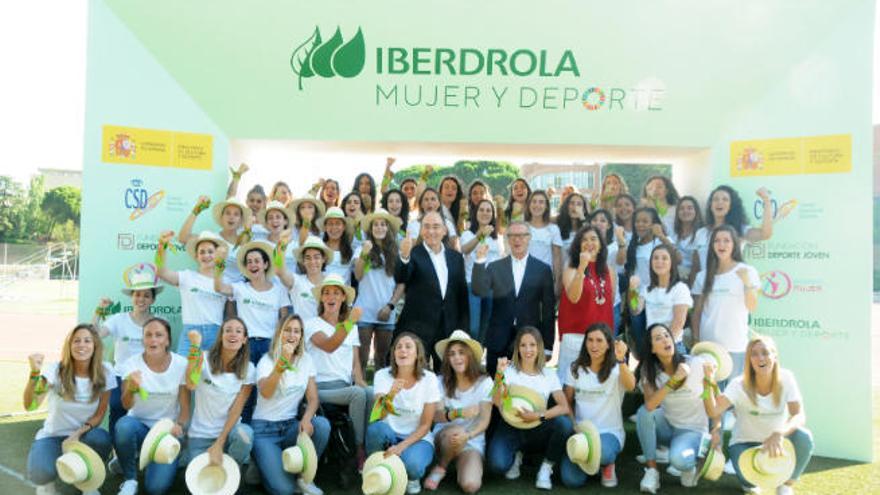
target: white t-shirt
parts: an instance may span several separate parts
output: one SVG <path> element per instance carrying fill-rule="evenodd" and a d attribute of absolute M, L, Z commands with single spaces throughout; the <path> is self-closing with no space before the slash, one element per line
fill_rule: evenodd
<path fill-rule="evenodd" d="M 716 274 L 711 292 L 703 305 L 700 324 L 700 339 L 715 342 L 721 345 L 729 352 L 744 352 L 748 342 L 748 322 L 749 312 L 745 304 L 745 288 L 743 283 L 736 273 L 738 269 L 745 268 L 748 272 L 749 287 L 758 288 L 760 283 L 758 272 L 755 268 L 744 263 L 737 263 L 734 268 L 725 273 Z M 703 294 L 703 288 L 707 271 L 703 270 L 697 275 L 691 292 L 696 295 Z"/>
<path fill-rule="evenodd" d="M 531 235 L 529 246 L 529 254 L 553 268 L 553 246 L 557 246 L 561 249 L 563 245 L 558 225 L 550 223 L 543 227 L 537 228 L 529 224 L 529 228 Z"/>
<path fill-rule="evenodd" d="M 46 379 L 48 390 L 47 395 L 48 415 L 42 427 L 36 434 L 36 440 L 49 437 L 69 436 L 95 414 L 100 401 L 100 394 L 92 400 L 92 383 L 90 378 L 74 377 L 75 385 L 73 400 L 66 400 L 59 394 L 60 390 L 58 372 L 58 363 L 49 363 L 43 370 L 42 374 Z M 103 391 L 108 391 L 116 388 L 116 382 L 113 370 L 109 363 L 103 363 L 106 384 Z"/>
<path fill-rule="evenodd" d="M 661 323 L 670 328 L 674 315 L 674 307 L 678 305 L 684 305 L 690 308 L 693 306 L 693 300 L 691 296 L 690 291 L 685 283 L 679 281 L 675 283 L 667 293 L 667 288 L 655 287 L 648 292 L 646 284 L 641 286 L 641 296 L 645 301 L 645 310 L 646 314 L 647 328 L 656 323 Z M 681 336 L 677 337 L 676 342 L 681 341 Z"/>
<path fill-rule="evenodd" d="M 342 277 L 344 283 L 349 284 L 351 283 L 351 279 L 352 269 L 355 258 L 353 255 L 348 264 L 343 263 L 340 251 L 334 249 L 332 259 L 327 265 L 325 271 L 326 274 L 336 274 Z M 355 249 L 353 245 L 352 249 Z"/>
<path fill-rule="evenodd" d="M 120 365 L 129 359 L 131 356 L 143 353 L 144 349 L 143 342 L 143 327 L 135 323 L 132 319 L 130 313 L 118 313 L 109 317 L 104 323 L 104 327 L 108 329 L 110 336 L 114 337 L 114 358 L 115 366 L 114 368 L 116 375 L 121 376 Z"/>
<path fill-rule="evenodd" d="M 437 385 L 437 377 L 433 372 L 423 369 L 423 376 L 410 389 L 401 389 L 394 397 L 393 404 L 398 415 L 388 414 L 384 419 L 394 432 L 403 437 L 410 435 L 417 429 L 425 405 L 441 401 L 440 391 Z M 391 390 L 394 379 L 388 366 L 376 372 L 374 378 L 374 396 L 386 395 Z M 430 441 L 434 438 L 429 433 L 424 439 Z"/>
<path fill-rule="evenodd" d="M 562 390 L 562 386 L 559 380 L 557 373 L 547 367 L 543 367 L 541 374 L 533 375 L 518 371 L 512 364 L 506 368 L 504 373 L 505 381 L 508 386 L 513 385 L 520 385 L 528 388 L 544 397 L 545 401 L 549 399 L 550 395 L 554 392 Z"/>
<path fill-rule="evenodd" d="M 228 242 L 224 239 L 227 249 L 226 263 L 223 275 L 223 282 L 227 284 L 232 284 L 244 280 L 244 277 L 239 269 L 237 261 L 237 255 L 240 247 Z M 256 228 L 259 225 L 254 225 L 254 240 L 258 240 L 256 236 Z"/>
<path fill-rule="evenodd" d="M 793 402 L 802 402 L 802 397 L 796 381 L 792 373 L 786 369 L 779 369 L 779 380 L 782 390 L 779 405 L 774 404 L 772 393 L 766 396 L 756 394 L 756 404 L 752 403 L 743 386 L 743 379 L 742 375 L 732 379 L 723 393 L 734 407 L 737 420 L 732 433 L 730 444 L 746 442 L 763 442 L 772 432 L 780 430 L 789 418 L 788 403 Z"/>
<path fill-rule="evenodd" d="M 227 297 L 223 294 L 214 291 L 214 285 L 213 278 L 192 270 L 183 270 L 178 273 L 180 297 L 181 303 L 182 323 L 196 325 L 210 324 L 221 325 L 223 321 L 223 314 Z"/>
<path fill-rule="evenodd" d="M 211 370 L 208 351 L 204 351 L 202 364 L 201 379 L 194 393 L 195 406 L 191 424 L 189 429 L 188 436 L 194 438 L 217 438 L 221 432 L 236 398 L 244 385 L 253 385 L 255 381 L 255 366 L 248 361 L 244 379 L 239 379 L 234 373 L 228 372 L 216 374 Z"/>
<path fill-rule="evenodd" d="M 618 276 L 618 281 L 620 276 L 624 273 L 624 265 L 618 265 L 616 260 L 619 249 L 619 246 L 615 240 L 606 246 L 607 250 L 607 265 L 609 270 L 614 270 Z M 613 288 L 614 298 L 614 305 L 620 304 L 621 300 L 621 296 L 617 286 Z"/>
<path fill-rule="evenodd" d="M 620 384 L 620 367 L 616 363 L 604 383 L 600 383 L 597 375 L 591 371 L 580 368 L 576 380 L 570 367 L 566 370 L 565 385 L 574 388 L 575 418 L 577 422 L 588 420 L 592 422 L 600 433 L 609 433 L 616 436 L 622 448 L 625 438 L 621 409 L 625 391 Z"/>
<path fill-rule="evenodd" d="M 256 291 L 249 282 L 241 282 L 232 284 L 234 298 L 236 302 L 238 315 L 246 324 L 249 337 L 272 338 L 278 321 L 280 309 L 290 304 L 286 287 L 274 280 L 270 289 L 266 291 Z"/>
<path fill-rule="evenodd" d="M 290 299 L 295 313 L 299 315 L 304 321 L 317 316 L 318 302 L 311 290 L 316 286 L 312 284 L 307 275 L 293 274 L 294 282 L 292 287 L 289 292 Z"/>
<path fill-rule="evenodd" d="M 185 375 L 187 364 L 186 358 L 171 352 L 171 361 L 167 369 L 161 373 L 157 373 L 151 370 L 144 361 L 142 353 L 133 356 L 123 363 L 121 376 L 125 378 L 134 371 L 141 371 L 142 381 L 140 387 L 148 392 L 147 401 L 141 400 L 139 393 L 133 394 L 134 402 L 132 407 L 127 414 L 137 419 L 149 427 L 153 426 L 158 420 L 165 418 L 176 420 L 179 412 L 179 403 L 178 399 L 179 387 L 185 386 Z"/>
<path fill-rule="evenodd" d="M 251 228 L 252 236 L 252 240 L 256 241 L 260 240 L 263 241 L 267 240 L 270 232 L 262 224 L 254 223 Z"/>
<path fill-rule="evenodd" d="M 490 263 L 501 258 L 503 252 L 502 245 L 503 239 L 500 235 L 495 239 L 488 237 L 484 240 L 489 246 L 489 250 L 486 259 L 486 264 Z M 464 255 L 464 260 L 466 272 L 466 280 L 468 284 L 471 284 L 473 267 L 476 257 L 476 253 L 479 248 L 478 244 L 469 254 Z M 469 230 L 465 230 L 460 237 L 460 244 L 463 245 L 474 239 L 477 236 Z"/>
<path fill-rule="evenodd" d="M 673 427 L 700 432 L 708 432 L 708 419 L 703 401 L 700 397 L 703 391 L 703 380 L 704 376 L 703 369 L 704 359 L 700 356 L 686 356 L 685 361 L 690 369 L 690 373 L 681 387 L 673 391 L 668 391 L 661 405 L 665 417 Z M 657 382 L 654 388 L 659 391 L 670 378 L 665 372 L 661 371 L 657 374 Z"/>
<path fill-rule="evenodd" d="M 679 273 L 682 278 L 686 278 L 691 272 L 693 265 L 693 252 L 703 252 L 707 253 L 708 237 L 709 230 L 702 228 L 696 231 L 692 239 L 690 235 L 683 238 L 679 239 L 674 232 L 669 236 L 670 240 L 675 244 L 676 248 L 681 254 L 682 260 L 679 266 Z M 705 264 L 700 266 L 705 269 Z M 702 263 L 706 263 L 703 257 Z"/>
<path fill-rule="evenodd" d="M 443 383 L 442 376 L 437 376 L 438 388 L 442 401 L 442 406 L 446 409 L 466 408 L 483 403 L 491 403 L 492 399 L 490 393 L 494 382 L 486 376 L 481 376 L 469 389 L 464 391 L 456 390 L 452 398 L 447 396 Z M 476 416 L 468 419 L 458 418 L 447 423 L 440 423 L 436 424 L 433 431 L 435 435 L 440 431 L 450 425 L 460 426 L 465 429 L 477 424 L 479 418 Z M 467 445 L 483 454 L 485 449 L 485 431 L 467 441 Z"/>
<path fill-rule="evenodd" d="M 650 258 L 652 250 L 657 246 L 662 244 L 659 238 L 654 237 L 651 241 L 644 244 L 641 244 L 636 247 L 636 261 L 634 274 L 638 276 L 642 284 L 648 284 L 650 280 Z"/>
<path fill-rule="evenodd" d="M 386 324 L 393 324 L 396 320 L 393 310 L 388 320 L 383 322 L 378 320 L 378 313 L 390 301 L 396 285 L 393 274 L 389 276 L 386 272 L 385 267 L 371 267 L 359 282 L 355 306 L 361 307 L 363 311 L 360 320 L 367 323 Z M 354 259 L 360 257 L 363 249 L 358 249 Z M 364 261 L 365 269 L 369 261 Z M 398 258 L 395 263 L 401 263 Z M 383 254 L 382 259 L 385 259 Z"/>
<path fill-rule="evenodd" d="M 306 392 L 309 379 L 316 377 L 316 371 L 312 359 L 307 353 L 303 353 L 297 360 L 292 363 L 296 371 L 286 370 L 280 379 L 273 396 L 267 399 L 257 392 L 257 402 L 252 419 L 268 421 L 284 421 L 296 417 L 301 402 Z M 261 359 L 258 364 L 256 374 L 258 383 L 273 373 L 275 368 L 275 361 L 268 352 Z"/>
<path fill-rule="evenodd" d="M 710 250 L 709 242 L 713 228 L 706 226 L 708 227 L 703 227 L 697 231 L 697 236 L 705 239 L 705 242 L 698 247 L 697 251 L 699 255 L 700 265 L 701 270 L 705 269 L 707 265 L 707 259 L 709 248 Z M 741 253 L 747 243 L 747 241 L 740 236 L 740 242 L 739 244 Z M 741 226 L 741 230 L 744 234 L 751 228 L 749 224 L 746 223 Z"/>
<path fill-rule="evenodd" d="M 316 383 L 340 380 L 351 383 L 353 379 L 353 363 L 354 347 L 360 347 L 358 328 L 356 323 L 346 337 L 337 349 L 331 353 L 327 353 L 313 344 L 311 338 L 320 331 L 326 338 L 332 336 L 336 329 L 320 317 L 315 317 L 304 322 L 305 348 L 311 358 L 316 369 Z"/>

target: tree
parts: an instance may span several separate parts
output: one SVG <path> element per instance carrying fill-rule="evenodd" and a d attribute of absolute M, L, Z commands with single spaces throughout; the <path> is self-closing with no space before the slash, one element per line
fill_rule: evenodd
<path fill-rule="evenodd" d="M 507 162 L 484 160 L 458 160 L 451 166 L 435 166 L 433 171 L 427 180 L 428 185 L 436 188 L 444 176 L 455 175 L 461 180 L 465 189 L 464 193 L 471 182 L 478 178 L 488 185 L 493 195 L 500 194 L 507 197 L 509 184 L 519 176 L 519 167 Z M 396 188 L 404 179 L 411 178 L 418 179 L 427 165 L 418 164 L 401 170 L 394 174 L 393 183 Z"/>
<path fill-rule="evenodd" d="M 62 225 L 71 220 L 75 226 L 79 225 L 81 198 L 80 190 L 71 186 L 61 186 L 51 190 L 43 196 L 41 203 L 41 208 L 49 219 L 50 223 L 47 231 L 50 238 L 56 224 Z"/>

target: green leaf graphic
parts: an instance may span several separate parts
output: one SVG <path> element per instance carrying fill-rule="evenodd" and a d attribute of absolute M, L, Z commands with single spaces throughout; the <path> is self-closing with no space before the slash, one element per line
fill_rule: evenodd
<path fill-rule="evenodd" d="M 335 51 L 343 42 L 342 36 L 338 27 L 336 31 L 330 39 L 320 46 L 314 49 L 311 58 L 311 67 L 315 74 L 327 78 L 335 76 L 331 62 L 332 56 Z"/>
<path fill-rule="evenodd" d="M 363 35 L 360 27 L 355 36 L 349 41 L 340 47 L 333 53 L 332 60 L 332 66 L 336 74 L 344 78 L 350 78 L 356 76 L 362 71 L 365 61 L 365 47 Z"/>
<path fill-rule="evenodd" d="M 302 79 L 311 77 L 315 74 L 312 70 L 310 60 L 312 54 L 316 47 L 320 45 L 322 41 L 318 27 L 316 27 L 314 33 L 303 43 L 296 48 L 291 55 L 290 64 L 292 69 L 298 76 L 298 88 L 302 91 Z"/>

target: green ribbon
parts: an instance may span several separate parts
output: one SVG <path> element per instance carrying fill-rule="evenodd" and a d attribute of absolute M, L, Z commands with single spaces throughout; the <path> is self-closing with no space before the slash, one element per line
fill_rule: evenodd
<path fill-rule="evenodd" d="M 192 211 L 193 215 L 197 216 L 203 211 L 209 208 L 211 202 L 210 199 L 205 199 L 207 200 L 200 201 L 195 205 Z"/>
<path fill-rule="evenodd" d="M 278 357 L 278 362 L 275 367 L 286 371 L 296 372 L 297 370 L 295 366 L 286 358 L 283 356 Z"/>
<path fill-rule="evenodd" d="M 704 386 L 703 391 L 700 397 L 704 400 L 708 399 L 713 396 L 720 394 L 720 390 L 717 384 L 708 380 L 704 380 L 703 384 Z"/>
<path fill-rule="evenodd" d="M 353 322 L 349 320 L 345 320 L 344 322 L 341 322 L 337 324 L 336 329 L 339 329 L 340 327 L 346 331 L 346 333 L 350 333 L 350 332 L 353 328 L 354 324 Z"/>
<path fill-rule="evenodd" d="M 222 258 L 218 258 L 216 259 L 215 260 L 215 273 L 219 275 L 220 275 L 225 271 L 226 267 L 226 260 Z"/>
<path fill-rule="evenodd" d="M 382 180 L 381 185 L 382 188 L 386 188 L 390 185 L 391 181 L 391 177 L 386 175 Z"/>
<path fill-rule="evenodd" d="M 659 199 L 654 198 L 656 199 L 653 200 L 655 208 L 661 217 L 665 216 L 668 211 L 668 207 L 664 207 L 660 205 Z"/>
<path fill-rule="evenodd" d="M 250 228 L 245 228 L 238 236 L 234 245 L 234 248 L 238 248 L 238 247 L 247 243 L 252 239 L 252 233 Z"/>
<path fill-rule="evenodd" d="M 638 290 L 634 289 L 629 289 L 629 293 L 630 291 L 629 304 L 632 311 L 636 311 L 638 309 L 639 301 L 639 297 Z"/>
<path fill-rule="evenodd" d="M 192 371 L 188 377 L 193 385 L 198 385 L 201 378 L 203 360 L 203 356 L 198 346 L 191 345 L 188 355 L 188 361 L 196 363 Z"/>
<path fill-rule="evenodd" d="M 105 319 L 109 316 L 111 315 L 111 310 L 109 306 L 105 307 L 100 307 L 100 306 L 95 308 L 95 315 L 100 319 Z"/>
<path fill-rule="evenodd" d="M 399 414 L 393 406 L 393 398 L 387 394 L 376 400 L 371 412 L 369 420 L 370 423 L 381 420 L 385 413 L 391 414 L 399 417 Z"/>
<path fill-rule="evenodd" d="M 279 242 L 275 247 L 273 251 L 273 263 L 276 268 L 281 268 L 284 264 L 284 257 L 287 246 L 286 243 Z"/>
<path fill-rule="evenodd" d="M 156 451 L 162 439 L 163 439 L 171 433 L 168 432 L 164 432 L 155 439 L 153 444 L 150 449 L 148 457 L 148 462 L 152 463 L 154 459 Z"/>
<path fill-rule="evenodd" d="M 157 250 L 154 259 L 154 263 L 157 268 L 162 268 L 165 264 L 165 258 L 166 250 L 169 250 L 173 252 L 177 251 L 175 245 L 171 244 L 166 240 L 159 240 Z"/>
<path fill-rule="evenodd" d="M 41 375 L 36 376 L 30 379 L 36 382 L 34 388 L 33 392 L 34 396 L 31 403 L 26 407 L 27 411 L 32 411 L 36 410 L 39 405 L 38 397 L 44 394 L 48 391 L 47 383 L 45 377 Z"/>

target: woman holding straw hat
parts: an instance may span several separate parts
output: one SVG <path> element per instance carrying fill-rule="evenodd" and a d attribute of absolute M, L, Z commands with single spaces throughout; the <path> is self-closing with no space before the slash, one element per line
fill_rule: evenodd
<path fill-rule="evenodd" d="M 319 495 L 322 491 L 316 487 L 311 479 L 307 479 L 301 474 L 294 482 L 293 474 L 284 469 L 282 451 L 298 443 L 299 434 L 310 436 L 317 458 L 322 454 L 329 440 L 330 424 L 326 418 L 316 415 L 319 404 L 318 392 L 315 380 L 316 368 L 310 356 L 306 353 L 303 322 L 298 315 L 290 315 L 283 320 L 276 330 L 270 351 L 262 357 L 257 367 L 258 399 L 252 423 L 254 434 L 253 458 L 261 476 L 265 490 L 274 495 L 284 495 L 294 493 L 296 486 L 306 495 Z M 297 416 L 303 398 L 307 403 L 302 416 Z"/>
<path fill-rule="evenodd" d="M 241 280 L 242 275 L 235 263 L 238 247 L 245 241 L 244 237 L 250 238 L 254 218 L 251 209 L 235 198 L 231 197 L 215 204 L 212 209 L 212 216 L 215 222 L 220 228 L 219 235 L 223 240 L 227 248 L 226 255 L 228 255 L 224 279 L 228 284 Z M 199 214 L 211 206 L 211 202 L 209 196 L 200 196 L 190 215 L 188 215 L 183 224 L 178 235 L 178 240 L 187 246 L 195 236 L 192 233 L 192 229 Z M 164 242 L 160 241 L 159 253 L 164 252 L 169 245 L 170 239 L 166 239 Z"/>
<path fill-rule="evenodd" d="M 223 319 L 224 308 L 227 301 L 226 296 L 213 290 L 213 274 L 217 249 L 226 242 L 218 235 L 208 231 L 203 231 L 198 236 L 194 236 L 187 242 L 186 251 L 198 264 L 198 271 L 188 270 L 175 271 L 168 268 L 165 259 L 167 252 L 164 248 L 157 251 L 156 259 L 159 277 L 167 283 L 180 288 L 182 330 L 176 352 L 181 355 L 186 355 L 190 346 L 189 333 L 195 332 L 199 333 L 202 350 L 210 349 L 215 341 Z M 173 231 L 165 231 L 160 235 L 159 244 L 168 243 L 174 235 Z"/>
<path fill-rule="evenodd" d="M 731 380 L 720 396 L 706 395 L 710 415 L 718 417 L 729 408 L 733 408 L 737 418 L 728 449 L 730 457 L 738 478 L 744 489 L 752 490 L 754 486 L 773 489 L 780 495 L 794 493 L 793 487 L 809 462 L 813 449 L 812 433 L 805 428 L 805 416 L 802 397 L 798 385 L 792 372 L 780 366 L 775 342 L 769 337 L 759 336 L 750 341 L 746 350 L 746 367 L 742 375 Z M 712 376 L 715 369 L 714 363 L 706 363 L 705 370 L 707 376 Z M 714 383 L 710 380 L 708 385 L 714 388 Z"/>
<path fill-rule="evenodd" d="M 499 423 L 489 443 L 487 456 L 490 469 L 497 473 L 503 473 L 507 479 L 519 479 L 522 460 L 522 447 L 526 445 L 544 445 L 543 458 L 535 483 L 537 489 L 552 490 L 551 478 L 554 465 L 558 464 L 564 455 L 565 444 L 572 431 L 569 406 L 556 373 L 545 366 L 544 344 L 540 331 L 533 327 L 523 327 L 517 334 L 514 341 L 514 354 L 512 367 L 506 358 L 499 358 L 495 381 L 493 400 L 505 421 Z M 547 401 L 552 396 L 555 402 L 553 407 L 545 410 Z M 520 392 L 515 392 L 516 388 L 520 390 L 526 400 L 515 400 Z M 524 407 L 530 403 L 532 408 Z"/>
<path fill-rule="evenodd" d="M 413 494 L 421 491 L 420 481 L 435 455 L 431 428 L 437 403 L 441 400 L 436 375 L 426 369 L 426 353 L 420 338 L 409 332 L 402 332 L 393 341 L 391 366 L 377 371 L 374 377 L 374 391 L 376 398 L 371 417 L 371 423 L 367 430 L 366 446 L 369 455 L 383 450 L 386 456 L 395 455 L 400 456 L 406 468 L 408 480 L 407 493 Z"/>
<path fill-rule="evenodd" d="M 398 250 L 396 233 L 400 227 L 400 219 L 380 208 L 365 216 L 361 223 L 365 238 L 364 242 L 355 255 L 354 274 L 359 283 L 359 289 L 355 304 L 363 310 L 361 319 L 357 322 L 361 346 L 360 361 L 361 369 L 365 371 L 371 345 L 375 345 L 374 362 L 377 370 L 385 367 L 390 344 L 395 326 L 395 305 L 403 297 L 404 285 L 396 283 L 394 278 L 395 268 L 398 261 Z"/>
<path fill-rule="evenodd" d="M 333 207 L 328 209 L 324 217 L 317 221 L 318 226 L 324 233 L 322 238 L 327 247 L 332 251 L 332 256 L 327 262 L 326 272 L 340 275 L 346 284 L 350 283 L 354 250 L 352 246 L 352 238 L 354 230 L 353 221 L 347 217 L 343 210 L 337 207 Z"/>
<path fill-rule="evenodd" d="M 319 237 L 310 236 L 294 252 L 298 264 L 302 269 L 302 273 L 291 273 L 287 268 L 285 263 L 276 263 L 279 278 L 285 286 L 289 288 L 290 299 L 297 314 L 304 320 L 317 316 L 317 306 L 318 302 L 313 293 L 313 289 L 320 285 L 325 275 L 325 270 L 328 260 L 332 258 L 334 252 L 328 248 Z"/>
<path fill-rule="evenodd" d="M 483 349 L 479 342 L 462 330 L 456 330 L 446 339 L 439 341 L 436 345 L 436 352 L 444 360 L 438 380 L 442 396 L 442 407 L 437 407 L 434 419 L 435 423 L 434 434 L 439 460 L 425 481 L 425 488 L 435 490 L 446 473 L 448 464 L 455 460 L 458 484 L 465 493 L 475 493 L 481 488 L 483 473 L 483 458 L 485 450 L 485 433 L 491 418 L 491 396 L 492 382 L 481 370 L 480 364 L 483 354 Z"/>
<path fill-rule="evenodd" d="M 36 485 L 37 495 L 56 494 L 54 483 L 59 474 L 76 484 L 84 494 L 97 494 L 104 477 L 104 460 L 108 458 L 112 445 L 109 433 L 100 427 L 109 402 L 110 390 L 116 388 L 111 365 L 102 362 L 102 345 L 100 337 L 92 325 L 80 324 L 72 329 L 65 339 L 60 362 L 45 365 L 43 354 L 33 354 L 28 357 L 31 371 L 23 396 L 25 410 L 34 411 L 48 396 L 48 414 L 31 447 L 27 459 L 27 478 Z M 71 449 L 85 453 L 76 477 L 70 478 L 56 469 L 56 464 L 74 467 L 76 460 L 65 457 Z M 84 477 L 83 468 L 92 474 L 90 478 Z"/>
<path fill-rule="evenodd" d="M 599 445 L 591 445 L 589 461 L 591 469 L 585 471 L 580 463 L 575 462 L 567 456 L 563 457 L 560 470 L 563 483 L 571 489 L 585 485 L 589 474 L 594 474 L 602 465 L 601 484 L 606 487 L 618 486 L 614 460 L 623 448 L 625 438 L 621 408 L 625 392 L 632 391 L 636 384 L 636 378 L 627 363 L 627 345 L 621 341 L 615 341 L 608 323 L 601 322 L 592 324 L 587 328 L 581 349 L 575 361 L 568 367 L 564 381 L 564 392 L 573 413 L 572 418 L 574 424 L 578 425 L 587 420 L 597 431 Z"/>
<path fill-rule="evenodd" d="M 171 328 L 168 322 L 160 318 L 151 318 L 143 327 L 144 352 L 130 357 L 121 367 L 122 374 L 125 378 L 122 385 L 122 403 L 129 413 L 116 423 L 115 448 L 125 479 L 119 490 L 119 495 L 132 495 L 138 492 L 137 470 L 146 468 L 144 479 L 146 493 L 162 494 L 169 490 L 175 478 L 178 463 L 179 439 L 183 437 L 190 417 L 190 394 L 186 387 L 185 375 L 187 364 L 186 359 L 170 351 L 171 341 Z"/>

